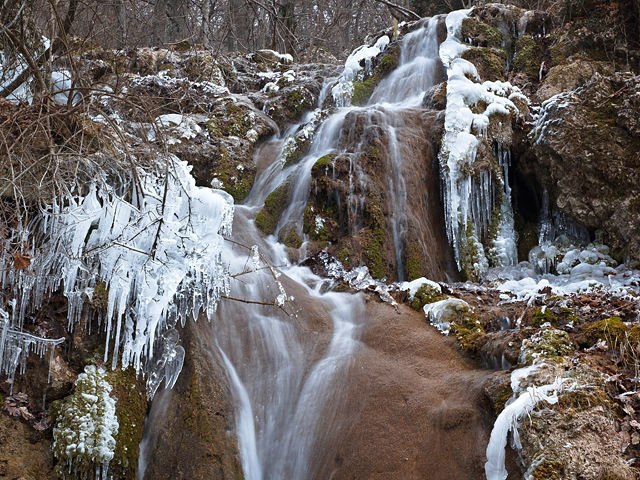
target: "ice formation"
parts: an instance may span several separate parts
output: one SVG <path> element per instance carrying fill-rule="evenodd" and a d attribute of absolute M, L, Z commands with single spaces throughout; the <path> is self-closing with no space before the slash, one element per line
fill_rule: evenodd
<path fill-rule="evenodd" d="M 2 271 L 1 283 L 16 299 L 13 310 L 16 328 L 21 329 L 26 314 L 32 311 L 61 286 L 68 301 L 68 324 L 70 329 L 79 322 L 84 305 L 91 299 L 96 282 L 103 281 L 108 294 L 106 311 L 98 319 L 107 333 L 104 358 L 106 362 L 113 344 L 112 368 L 120 361 L 123 369 L 132 364 L 138 373 L 146 364 L 155 365 L 154 346 L 159 335 L 174 326 L 179 318 L 183 324 L 189 315 L 196 317 L 202 309 L 209 317 L 215 312 L 220 296 L 229 292 L 228 272 L 222 261 L 223 235 L 230 234 L 233 215 L 233 200 L 226 192 L 196 186 L 188 165 L 172 155 L 165 157 L 165 171 L 154 172 L 137 169 L 138 182 L 130 203 L 106 185 L 93 184 L 86 195 L 68 199 L 68 206 L 55 203 L 44 212 L 39 234 L 47 239 L 34 254 L 30 266 L 23 271 L 8 267 Z M 167 385 L 173 384 L 181 366 L 180 349 L 170 348 L 164 352 L 173 356 L 158 375 L 166 378 Z M 12 257 L 5 251 L 0 259 L 3 265 L 9 265 Z M 154 380 L 148 387 L 154 391 Z"/>
<path fill-rule="evenodd" d="M 29 353 L 34 352 L 42 358 L 48 351 L 50 367 L 53 360 L 54 351 L 55 347 L 63 343 L 65 338 L 53 339 L 43 338 L 18 329 L 6 311 L 0 308 L 0 374 L 6 375 L 11 384 L 11 394 L 13 391 L 13 383 L 16 371 L 20 374 L 24 374 L 26 367 L 26 361 Z"/>
<path fill-rule="evenodd" d="M 442 293 L 441 287 L 438 283 L 425 278 L 424 276 L 409 282 L 403 282 L 398 285 L 398 289 L 402 291 L 407 291 L 410 299 L 412 301 L 415 295 L 421 287 L 426 286 L 430 289 L 438 293 Z"/>
<path fill-rule="evenodd" d="M 512 443 L 516 449 L 521 449 L 518 431 L 520 420 L 531 412 L 539 402 L 544 401 L 550 404 L 557 404 L 559 392 L 563 389 L 563 379 L 557 377 L 553 383 L 538 387 L 534 386 L 528 387 L 525 392 L 519 393 L 519 384 L 521 379 L 526 378 L 539 368 L 538 366 L 514 370 L 511 377 L 514 395 L 507 403 L 504 409 L 499 415 L 492 430 L 486 452 L 487 460 L 485 466 L 486 480 L 506 480 L 508 475 L 505 465 L 505 449 L 509 432 L 512 432 Z"/>
<path fill-rule="evenodd" d="M 353 82 L 357 80 L 362 80 L 363 74 L 363 69 L 369 73 L 372 68 L 372 59 L 376 57 L 379 53 L 385 50 L 390 41 L 388 35 L 382 35 L 372 46 L 366 45 L 362 45 L 354 50 L 346 60 L 344 69 L 337 82 L 333 87 L 331 91 L 336 106 L 341 107 L 350 106 L 353 93 Z"/>
<path fill-rule="evenodd" d="M 473 311 L 468 303 L 458 298 L 448 298 L 436 302 L 425 304 L 423 310 L 428 321 L 442 333 L 447 336 L 450 332 L 451 326 L 451 320 L 455 319 L 460 314 Z"/>
<path fill-rule="evenodd" d="M 442 178 L 446 228 L 448 239 L 453 248 L 458 268 L 463 270 L 463 263 L 470 263 L 470 271 L 477 277 L 487 270 L 490 259 L 494 265 L 511 265 L 517 260 L 515 236 L 511 203 L 511 194 L 508 183 L 508 169 L 510 162 L 509 144 L 501 144 L 506 140 L 487 139 L 494 147 L 494 155 L 504 172 L 496 178 L 489 168 L 472 174 L 480 143 L 486 138 L 490 122 L 495 116 L 495 122 L 505 121 L 500 116 L 507 117 L 519 111 L 512 100 L 523 96 L 517 88 L 505 82 L 481 82 L 475 66 L 459 56 L 470 47 L 461 43 L 459 38 L 462 22 L 471 10 L 461 10 L 450 13 L 446 18 L 447 38 L 440 46 L 440 57 L 447 71 L 447 103 L 445 113 L 445 131 L 439 157 Z M 492 216 L 498 214 L 499 218 L 497 231 L 489 232 Z M 490 233 L 494 236 L 489 243 L 489 249 L 486 253 L 481 241 Z M 493 211 L 500 200 L 498 213 Z M 496 193 L 496 188 L 502 188 L 501 194 Z M 487 107 L 480 112 L 483 103 Z M 479 112 L 474 114 L 472 107 Z"/>
<path fill-rule="evenodd" d="M 108 478 L 109 463 L 113 459 L 119 425 L 115 410 L 116 400 L 109 395 L 113 387 L 105 380 L 105 370 L 92 365 L 85 367 L 85 372 L 80 374 L 76 380 L 74 393 L 63 401 L 58 419 L 53 431 L 53 451 L 59 463 L 57 469 L 64 479 L 67 474 L 76 474 L 81 478 L 104 480 Z"/>

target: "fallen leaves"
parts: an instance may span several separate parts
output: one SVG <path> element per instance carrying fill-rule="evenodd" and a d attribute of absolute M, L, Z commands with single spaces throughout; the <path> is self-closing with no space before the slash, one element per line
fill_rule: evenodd
<path fill-rule="evenodd" d="M 16 253 L 12 254 L 14 265 L 17 270 L 24 270 L 30 266 L 31 262 L 31 257 L 27 256 L 28 255 L 23 255 Z"/>

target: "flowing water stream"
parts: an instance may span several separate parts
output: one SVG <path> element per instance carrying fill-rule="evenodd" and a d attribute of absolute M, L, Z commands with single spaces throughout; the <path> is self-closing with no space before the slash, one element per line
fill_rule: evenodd
<path fill-rule="evenodd" d="M 264 143 L 256 152 L 258 171 L 253 188 L 243 205 L 236 206 L 233 230 L 233 237 L 247 246 L 256 245 L 264 258 L 258 260 L 253 252 L 234 244 L 228 246 L 225 256 L 232 272 L 252 271 L 245 284 L 241 275 L 235 283 L 231 296 L 257 302 L 277 298 L 289 315 L 275 307 L 241 302 L 224 302 L 212 324 L 216 344 L 211 346 L 220 354 L 229 379 L 235 407 L 236 427 L 243 470 L 246 480 L 319 478 L 321 470 L 332 457 L 334 441 L 348 422 L 341 410 L 343 386 L 364 320 L 364 302 L 361 296 L 333 292 L 323 293 L 323 280 L 305 268 L 292 265 L 285 247 L 277 242 L 278 232 L 287 225 L 296 225 L 302 235 L 302 217 L 308 200 L 312 167 L 318 158 L 329 153 L 343 153 L 342 133 L 351 112 L 366 115 L 367 122 L 378 125 L 388 138 L 387 162 L 392 231 L 400 281 L 404 274 L 403 260 L 404 238 L 407 228 L 405 174 L 403 164 L 406 138 L 404 114 L 421 108 L 425 92 L 440 80 L 441 70 L 436 29 L 438 19 L 433 19 L 402 38 L 400 66 L 380 83 L 365 107 L 342 107 L 324 120 L 318 128 L 309 152 L 298 164 L 283 169 L 280 158 L 283 142 L 295 129 L 286 132 L 284 136 Z M 291 182 L 290 201 L 280 220 L 274 235 L 264 238 L 257 232 L 253 219 L 269 193 L 289 177 Z M 276 279 L 267 264 L 277 267 L 284 274 Z M 353 198 L 349 200 L 356 210 L 363 200 Z M 328 91 L 328 86 L 321 95 L 320 104 Z M 281 282 L 286 294 L 278 287 Z"/>
<path fill-rule="evenodd" d="M 346 373 L 350 357 L 356 348 L 359 326 L 363 319 L 363 303 L 358 296 L 336 293 L 320 293 L 322 280 L 303 268 L 291 266 L 281 269 L 303 296 L 296 295 L 295 305 L 302 305 L 301 318 L 316 310 L 325 311 L 331 323 L 320 328 L 325 333 L 313 333 L 304 326 L 270 308 L 250 306 L 240 303 L 223 305 L 214 326 L 219 350 L 227 370 L 236 404 L 237 429 L 245 478 L 252 480 L 268 478 L 311 479 L 331 452 L 330 444 L 340 428 L 340 382 Z M 234 228 L 234 237 L 259 246 L 273 265 L 279 266 L 288 264 L 287 252 L 275 241 L 278 231 L 291 222 L 300 225 L 309 194 L 311 169 L 318 157 L 340 150 L 340 136 L 348 114 L 354 110 L 361 110 L 388 132 L 390 172 L 388 183 L 392 201 L 393 234 L 398 265 L 401 273 L 403 236 L 406 231 L 406 191 L 402 173 L 403 149 L 397 134 L 403 127 L 403 110 L 419 108 L 426 90 L 436 83 L 439 64 L 436 19 L 403 38 L 400 66 L 379 85 L 367 106 L 341 108 L 325 120 L 319 128 L 309 153 L 300 163 L 284 170 L 279 165 L 277 142 L 261 149 L 258 155 L 271 156 L 270 163 L 259 158 L 260 168 L 252 191 L 244 205 L 237 207 Z M 267 194 L 286 178 L 290 178 L 293 186 L 288 207 L 282 216 L 274 236 L 262 240 L 256 232 L 252 220 Z M 273 284 L 264 270 L 265 281 L 250 281 L 233 294 L 250 300 L 274 297 Z M 233 256 L 231 271 L 242 271 L 248 258 L 244 252 Z"/>

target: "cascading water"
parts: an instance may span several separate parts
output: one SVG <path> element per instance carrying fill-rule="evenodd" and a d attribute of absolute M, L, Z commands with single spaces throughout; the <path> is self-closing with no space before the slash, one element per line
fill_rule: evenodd
<path fill-rule="evenodd" d="M 363 311 L 363 301 L 357 296 L 335 293 L 320 294 L 322 280 L 301 267 L 290 266 L 284 247 L 276 242 L 277 234 L 285 225 L 300 225 L 310 188 L 311 168 L 316 160 L 327 153 L 340 152 L 340 137 L 347 115 L 353 111 L 364 111 L 388 133 L 389 142 L 388 157 L 391 164 L 388 187 L 391 193 L 393 234 L 400 273 L 402 262 L 403 235 L 406 231 L 406 192 L 402 170 L 403 152 L 403 111 L 418 108 L 427 89 L 436 83 L 439 60 L 437 54 L 436 19 L 404 37 L 400 67 L 379 85 L 367 107 L 343 107 L 327 118 L 317 130 L 309 153 L 296 165 L 282 169 L 275 143 L 267 144 L 258 154 L 270 153 L 271 161 L 257 160 L 260 168 L 252 191 L 244 205 L 236 208 L 233 232 L 243 243 L 258 245 L 265 259 L 273 265 L 279 266 L 284 275 L 278 279 L 295 299 L 292 304 L 300 311 L 299 319 L 286 315 L 272 307 L 228 301 L 221 307 L 214 325 L 216 344 L 227 371 L 236 405 L 236 423 L 245 478 L 253 480 L 270 478 L 315 479 L 331 457 L 332 442 L 346 419 L 341 417 L 340 383 L 346 373 L 350 357 L 356 348 L 358 327 Z M 252 219 L 268 193 L 289 177 L 291 183 L 290 202 L 280 219 L 274 236 L 263 239 L 256 231 Z M 253 261 L 254 279 L 233 291 L 232 296 L 257 301 L 284 295 L 277 288 L 270 268 Z M 226 254 L 232 271 L 246 271 L 248 259 L 247 251 L 230 245 Z M 279 305 L 284 305 L 285 297 L 279 297 Z"/>

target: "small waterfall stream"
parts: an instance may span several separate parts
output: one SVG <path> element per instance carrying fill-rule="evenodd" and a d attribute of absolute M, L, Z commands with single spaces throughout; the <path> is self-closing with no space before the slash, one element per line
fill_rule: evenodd
<path fill-rule="evenodd" d="M 276 240 L 279 229 L 292 222 L 300 225 L 310 188 L 311 168 L 319 157 L 340 150 L 340 137 L 348 114 L 355 110 L 364 111 L 388 133 L 390 172 L 388 186 L 393 204 L 393 235 L 398 265 L 402 265 L 403 236 L 406 231 L 406 192 L 402 170 L 403 150 L 398 133 L 403 127 L 403 110 L 420 107 L 425 91 L 436 83 L 439 59 L 436 32 L 437 19 L 407 35 L 402 42 L 401 66 L 379 85 L 366 107 L 343 107 L 327 118 L 318 129 L 309 153 L 298 164 L 282 170 L 276 141 L 261 148 L 257 155 L 260 168 L 253 189 L 244 205 L 237 207 L 233 235 L 246 244 L 257 244 L 271 264 L 280 267 L 286 276 L 282 281 L 288 293 L 295 295 L 295 305 L 301 309 L 299 319 L 288 317 L 274 308 L 230 302 L 223 304 L 214 324 L 216 343 L 227 371 L 236 405 L 236 424 L 245 479 L 256 480 L 271 478 L 312 479 L 331 455 L 331 445 L 345 420 L 341 417 L 340 384 L 347 372 L 350 357 L 356 348 L 359 326 L 363 319 L 363 302 L 359 296 L 336 293 L 321 293 L 322 280 L 301 267 L 289 266 L 286 251 Z M 287 178 L 291 179 L 290 203 L 281 218 L 274 236 L 262 239 L 251 220 L 268 194 Z M 260 280 L 253 279 L 232 294 L 236 297 L 256 300 L 273 298 L 276 293 L 268 269 L 258 272 Z M 242 271 L 247 262 L 247 254 L 231 246 L 228 255 L 232 271 Z M 270 163 L 260 156 L 271 156 Z"/>

